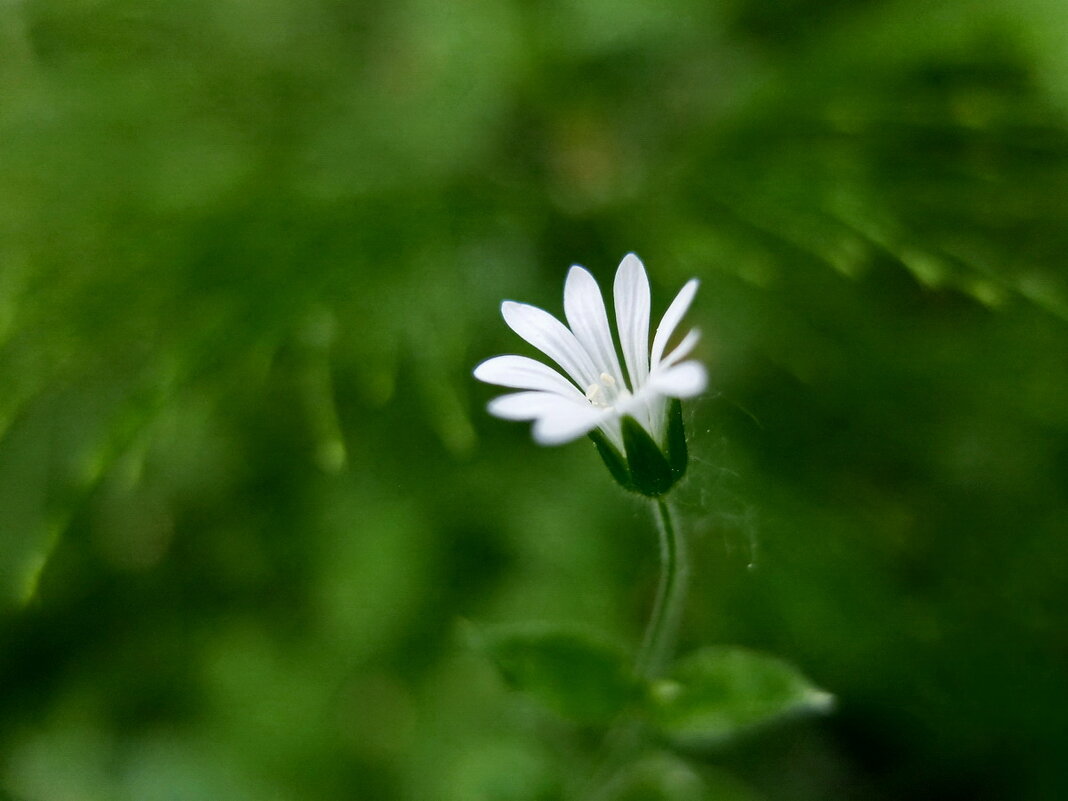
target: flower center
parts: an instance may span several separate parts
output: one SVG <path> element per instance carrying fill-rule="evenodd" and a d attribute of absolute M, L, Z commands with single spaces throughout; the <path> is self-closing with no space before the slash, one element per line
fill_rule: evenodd
<path fill-rule="evenodd" d="M 619 402 L 631 395 L 625 388 L 620 386 L 616 380 L 606 372 L 602 372 L 599 377 L 599 381 L 591 384 L 586 388 L 585 396 L 593 406 L 598 408 L 611 409 Z"/>

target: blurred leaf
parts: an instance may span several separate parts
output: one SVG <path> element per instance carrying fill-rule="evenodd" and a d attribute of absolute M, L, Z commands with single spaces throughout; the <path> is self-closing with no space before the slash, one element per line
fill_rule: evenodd
<path fill-rule="evenodd" d="M 538 801 L 558 797 L 554 762 L 536 748 L 512 741 L 506 737 L 497 737 L 490 741 L 481 742 L 459 757 L 451 766 L 448 776 L 448 787 L 446 801 Z"/>
<path fill-rule="evenodd" d="M 702 801 L 709 798 L 704 785 L 697 773 L 685 761 L 669 755 L 656 755 L 641 760 L 627 767 L 613 784 L 606 796 L 611 801 Z"/>
<path fill-rule="evenodd" d="M 660 753 L 642 758 L 623 770 L 604 796 L 609 801 L 712 801 L 753 801 L 757 797 L 738 780 L 722 772 L 704 771 L 700 773 L 684 760 L 670 754 Z"/>
<path fill-rule="evenodd" d="M 552 626 L 527 626 L 497 626 L 483 633 L 481 643 L 510 687 L 528 693 L 549 708 L 569 719 L 584 723 L 603 723 L 609 721 L 627 705 L 633 696 L 634 685 L 623 651 L 581 630 Z"/>
<path fill-rule="evenodd" d="M 736 647 L 708 647 L 700 650 L 680 661 L 671 677 L 657 682 L 652 686 L 650 697 L 651 716 L 660 729 L 673 740 L 685 745 L 710 745 L 726 740 L 744 731 L 789 715 L 828 711 L 833 703 L 833 696 L 815 687 L 794 667 L 781 659 Z"/>
<path fill-rule="evenodd" d="M 38 576 L 55 542 L 54 532 L 48 525 L 46 505 L 48 490 L 48 453 L 39 443 L 48 441 L 46 422 L 36 417 L 6 433 L 0 451 L 0 609 L 6 610 L 9 605 L 25 603 L 35 592 Z"/>

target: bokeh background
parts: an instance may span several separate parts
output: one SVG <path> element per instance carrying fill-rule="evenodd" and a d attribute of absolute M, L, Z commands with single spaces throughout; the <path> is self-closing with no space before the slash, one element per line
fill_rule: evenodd
<path fill-rule="evenodd" d="M 0 798 L 21 801 L 317 799 L 558 799 L 584 734 L 510 693 L 468 642 L 472 625 L 527 621 L 581 623 L 631 645 L 639 638 L 656 580 L 656 541 L 648 508 L 615 488 L 588 441 L 541 450 L 523 426 L 490 419 L 470 368 L 492 354 L 529 351 L 497 316 L 503 297 L 559 311 L 566 267 L 584 263 L 607 285 L 622 255 L 635 250 L 650 268 L 656 316 L 687 277 L 703 279 L 689 322 L 701 328 L 712 388 L 686 411 L 695 462 L 677 503 L 695 555 L 694 587 L 681 644 L 738 643 L 787 657 L 839 700 L 834 714 L 758 733 L 691 762 L 722 799 L 1048 799 L 1068 796 L 1068 279 L 1068 7 L 1052 0 L 821 1 L 285 0 L 8 0 L 0 4 Z"/>

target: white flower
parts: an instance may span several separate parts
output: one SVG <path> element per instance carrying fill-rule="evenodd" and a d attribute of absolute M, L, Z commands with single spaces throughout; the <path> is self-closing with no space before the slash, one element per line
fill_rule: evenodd
<path fill-rule="evenodd" d="M 626 414 L 634 418 L 663 449 L 666 436 L 667 398 L 689 398 L 703 391 L 708 380 L 704 366 L 694 361 L 683 361 L 698 341 L 697 330 L 692 331 L 666 356 L 666 346 L 692 301 L 699 283 L 695 278 L 686 283 L 665 312 L 649 349 L 650 293 L 646 271 L 637 256 L 629 253 L 621 262 L 614 280 L 615 318 L 628 381 L 624 378 L 600 289 L 592 275 L 580 265 L 571 267 L 564 288 L 564 309 L 568 327 L 548 313 L 531 305 L 506 300 L 500 308 L 505 321 L 517 334 L 558 364 L 564 374 L 538 361 L 519 355 L 496 356 L 476 366 L 474 376 L 481 381 L 524 391 L 500 396 L 489 403 L 488 412 L 507 420 L 533 420 L 533 438 L 543 446 L 567 443 L 599 427 L 621 454 L 624 450 L 620 421 Z"/>

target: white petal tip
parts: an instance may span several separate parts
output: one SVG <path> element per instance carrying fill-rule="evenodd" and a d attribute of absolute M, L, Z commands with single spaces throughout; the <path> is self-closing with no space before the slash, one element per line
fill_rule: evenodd
<path fill-rule="evenodd" d="M 583 286 L 590 281 L 596 283 L 596 279 L 588 269 L 578 264 L 575 264 L 570 267 L 565 280 L 565 291 L 566 293 L 568 284 L 578 281 Z"/>
<path fill-rule="evenodd" d="M 492 415 L 502 419 L 519 421 L 536 419 L 546 411 L 548 393 L 533 391 L 528 391 L 504 395 L 493 399 L 487 405 L 487 411 Z"/>
<path fill-rule="evenodd" d="M 699 395 L 706 389 L 708 381 L 706 368 L 697 361 L 688 361 L 671 367 L 657 375 L 651 382 L 657 391 L 666 396 L 676 398 L 690 398 Z"/>
<path fill-rule="evenodd" d="M 532 430 L 532 437 L 536 444 L 547 447 L 553 447 L 566 444 L 578 437 L 570 437 L 562 438 L 556 434 L 547 434 L 541 431 L 536 424 Z"/>
<path fill-rule="evenodd" d="M 562 429 L 555 426 L 551 420 L 545 418 L 537 420 L 532 429 L 532 437 L 537 444 L 550 447 L 563 445 L 573 441 L 585 435 L 597 425 L 592 423 L 587 427 L 577 428 L 573 425 Z"/>

